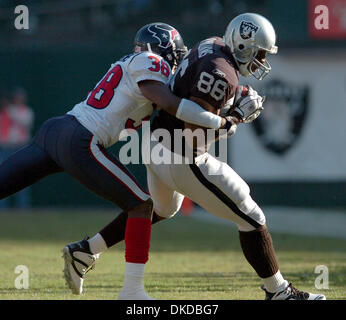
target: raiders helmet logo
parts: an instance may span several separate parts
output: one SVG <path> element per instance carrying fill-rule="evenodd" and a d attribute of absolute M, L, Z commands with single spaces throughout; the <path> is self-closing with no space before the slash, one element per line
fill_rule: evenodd
<path fill-rule="evenodd" d="M 152 36 L 158 40 L 159 42 L 158 46 L 164 49 L 166 49 L 171 46 L 173 42 L 176 37 L 179 37 L 179 34 L 177 30 L 173 28 L 169 29 L 169 30 L 165 28 L 162 26 L 156 24 L 151 26 L 148 29 Z"/>
<path fill-rule="evenodd" d="M 251 22 L 242 21 L 240 27 L 240 34 L 243 39 L 248 39 L 252 38 L 254 34 L 258 31 L 259 27 L 254 24 Z"/>
<path fill-rule="evenodd" d="M 273 80 L 263 88 L 259 90 L 259 93 L 266 96 L 266 101 L 264 104 L 264 109 L 259 117 L 253 123 L 253 128 L 261 143 L 270 151 L 278 155 L 282 155 L 292 148 L 298 140 L 304 126 L 308 109 L 309 97 L 309 88 L 305 86 L 301 86 L 284 82 L 280 80 Z"/>

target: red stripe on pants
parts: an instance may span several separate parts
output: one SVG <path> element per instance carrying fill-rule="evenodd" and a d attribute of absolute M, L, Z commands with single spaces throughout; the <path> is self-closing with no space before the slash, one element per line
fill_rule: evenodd
<path fill-rule="evenodd" d="M 151 230 L 151 226 L 152 222 L 150 219 L 146 218 L 132 217 L 134 218 L 128 217 L 127 221 L 125 233 L 125 258 L 126 262 L 135 263 L 140 263 L 144 264 L 148 261 L 150 244 Z"/>

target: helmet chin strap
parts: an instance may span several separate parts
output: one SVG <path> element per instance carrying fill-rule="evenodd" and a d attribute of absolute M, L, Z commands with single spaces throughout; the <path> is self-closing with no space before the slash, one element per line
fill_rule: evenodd
<path fill-rule="evenodd" d="M 147 48 L 149 52 L 153 52 L 152 51 L 150 43 L 145 43 L 147 44 Z"/>
<path fill-rule="evenodd" d="M 252 74 L 251 73 L 250 70 L 249 71 L 248 66 L 251 64 L 249 63 L 245 63 L 247 64 L 237 62 L 239 66 L 239 71 L 242 76 L 247 77 Z"/>

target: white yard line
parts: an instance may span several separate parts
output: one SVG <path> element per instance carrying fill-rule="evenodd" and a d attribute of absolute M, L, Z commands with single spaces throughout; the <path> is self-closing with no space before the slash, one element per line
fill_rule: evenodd
<path fill-rule="evenodd" d="M 277 207 L 264 207 L 262 209 L 266 217 L 267 224 L 270 231 L 274 232 L 295 234 L 321 236 L 346 239 L 346 213 L 334 210 L 299 208 Z M 235 226 L 232 222 L 219 218 L 207 212 L 201 208 L 196 208 L 191 216 L 193 218 L 219 224 L 229 224 Z"/>

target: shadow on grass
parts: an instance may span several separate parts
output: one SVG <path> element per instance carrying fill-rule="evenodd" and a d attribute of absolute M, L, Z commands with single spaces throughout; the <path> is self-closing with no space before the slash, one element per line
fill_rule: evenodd
<path fill-rule="evenodd" d="M 146 289 L 150 292 L 155 294 L 166 293 L 177 293 L 202 292 L 206 293 L 225 292 L 237 292 L 243 290 L 257 290 L 260 294 L 261 279 L 253 272 L 248 272 L 241 271 L 237 272 L 227 272 L 223 273 L 217 272 L 171 272 L 173 273 L 163 272 L 147 273 L 147 277 L 151 279 L 146 284 Z M 33 295 L 37 294 L 47 296 L 58 297 L 65 296 L 69 299 L 88 299 L 88 290 L 90 295 L 97 291 L 105 294 L 112 293 L 115 298 L 123 286 L 115 283 L 105 284 L 100 284 L 94 278 L 93 283 L 86 282 L 85 291 L 81 296 L 72 295 L 67 288 L 63 286 L 58 286 L 41 288 L 30 288 L 27 290 L 18 290 L 14 288 L 6 287 L 0 289 L 0 295 L 8 296 L 9 299 L 15 295 L 21 294 L 24 299 L 26 294 Z M 303 287 L 314 287 L 315 275 L 313 273 L 305 274 L 301 272 L 287 272 L 284 277 L 299 289 Z M 330 279 L 331 289 L 342 288 L 345 286 L 345 278 L 342 276 L 345 269 L 340 269 L 338 275 L 334 274 Z"/>

